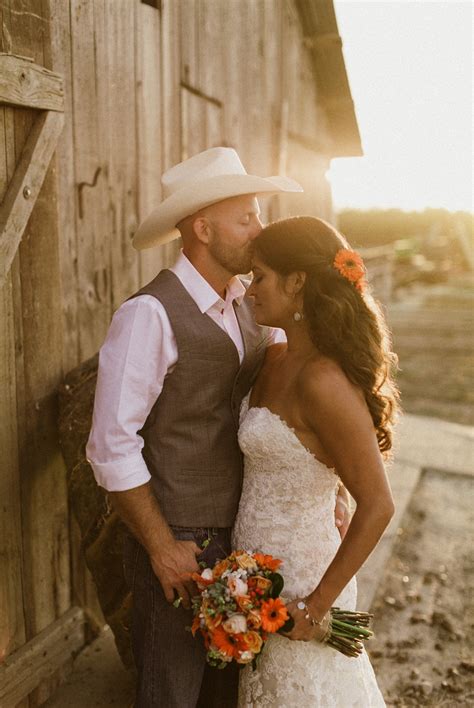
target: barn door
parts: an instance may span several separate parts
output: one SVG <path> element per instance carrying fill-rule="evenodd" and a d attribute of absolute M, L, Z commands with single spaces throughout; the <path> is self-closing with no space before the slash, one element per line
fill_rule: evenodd
<path fill-rule="evenodd" d="M 37 199 L 64 123 L 64 105 L 62 77 L 26 59 L 9 54 L 0 54 L 0 104 L 35 109 L 38 113 L 0 208 L 0 288 L 4 284 L 29 218 Z"/>

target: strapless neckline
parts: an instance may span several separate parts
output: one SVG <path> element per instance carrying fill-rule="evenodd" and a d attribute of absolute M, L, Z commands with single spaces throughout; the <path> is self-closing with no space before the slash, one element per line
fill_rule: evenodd
<path fill-rule="evenodd" d="M 334 467 L 330 467 L 317 458 L 314 454 L 301 440 L 293 427 L 289 425 L 287 421 L 278 414 L 274 412 L 266 406 L 250 406 L 250 392 L 245 399 L 245 411 L 242 412 L 244 416 L 252 411 L 260 411 L 268 413 L 273 419 L 279 422 L 279 423 L 285 430 L 291 434 L 294 440 L 305 453 L 310 456 L 312 460 L 320 467 L 329 472 L 337 476 L 337 473 Z"/>

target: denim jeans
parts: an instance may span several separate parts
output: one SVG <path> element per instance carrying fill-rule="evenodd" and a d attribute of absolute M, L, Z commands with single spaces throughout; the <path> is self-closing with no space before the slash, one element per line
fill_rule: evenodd
<path fill-rule="evenodd" d="M 132 647 L 138 674 L 135 708 L 234 708 L 237 704 L 238 682 L 238 668 L 233 662 L 221 671 L 206 664 L 206 653 L 201 636 L 194 637 L 186 628 L 192 624 L 192 611 L 182 607 L 176 608 L 166 600 L 159 581 L 153 572 L 147 552 L 131 535 L 125 539 L 124 554 L 125 577 L 133 595 L 132 626 Z M 230 553 L 230 529 L 216 529 L 181 527 L 171 527 L 177 540 L 193 540 L 200 548 L 205 540 L 211 540 L 199 558 L 212 568 L 217 559 L 221 559 Z"/>

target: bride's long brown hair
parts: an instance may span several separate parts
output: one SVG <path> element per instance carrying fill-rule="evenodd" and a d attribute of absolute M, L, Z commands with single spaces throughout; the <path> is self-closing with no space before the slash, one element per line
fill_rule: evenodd
<path fill-rule="evenodd" d="M 398 390 L 392 378 L 392 370 L 397 360 L 390 347 L 390 337 L 381 309 L 371 296 L 367 285 L 362 292 L 333 266 L 334 258 L 340 249 L 350 248 L 343 236 L 331 225 L 320 219 L 312 217 L 295 217 L 273 223 L 263 229 L 256 241 L 256 253 L 265 264 L 282 276 L 298 271 L 305 271 L 306 277 L 303 293 L 304 301 L 304 315 L 309 325 L 311 337 L 318 351 L 336 361 L 350 381 L 362 389 L 375 428 L 380 451 L 386 455 L 392 447 L 392 427 L 398 407 Z"/>

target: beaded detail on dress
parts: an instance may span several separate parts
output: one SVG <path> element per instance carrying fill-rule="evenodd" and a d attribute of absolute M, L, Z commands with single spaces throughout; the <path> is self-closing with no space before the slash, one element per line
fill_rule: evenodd
<path fill-rule="evenodd" d="M 244 477 L 242 494 L 233 532 L 233 548 L 268 553 L 283 560 L 281 572 L 286 582 L 282 595 L 286 600 L 305 596 L 315 588 L 335 554 L 340 543 L 340 537 L 334 521 L 334 515 L 338 478 L 334 471 L 315 458 L 284 420 L 266 408 L 249 407 L 249 396 L 242 402 L 239 436 L 239 442 L 244 455 Z M 289 708 L 379 708 L 385 705 L 367 655 L 355 659 L 346 657 L 329 647 L 313 642 L 291 641 L 279 635 L 272 635 L 258 659 L 255 672 L 249 665 L 240 672 L 239 708 L 274 706 Z M 335 604 L 346 609 L 355 609 L 357 592 L 354 578 L 342 592 Z"/>

